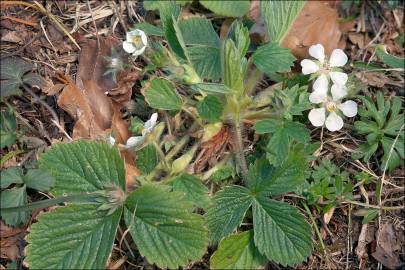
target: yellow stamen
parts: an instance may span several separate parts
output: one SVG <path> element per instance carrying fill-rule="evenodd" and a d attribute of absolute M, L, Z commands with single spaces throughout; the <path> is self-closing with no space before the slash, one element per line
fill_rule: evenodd
<path fill-rule="evenodd" d="M 141 36 L 134 36 L 132 39 L 132 43 L 138 48 L 142 47 L 143 46 L 143 42 L 142 41 Z"/>
<path fill-rule="evenodd" d="M 326 105 L 326 110 L 327 108 L 328 112 L 334 112 L 336 109 L 337 108 L 336 103 L 332 102 L 328 102 Z"/>

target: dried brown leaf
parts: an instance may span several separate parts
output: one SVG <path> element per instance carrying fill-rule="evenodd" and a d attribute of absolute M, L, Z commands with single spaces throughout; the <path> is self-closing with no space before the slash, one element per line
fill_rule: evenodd
<path fill-rule="evenodd" d="M 75 84 L 69 79 L 67 79 L 67 85 L 59 97 L 58 101 L 58 105 L 70 114 L 76 121 L 73 131 L 73 139 L 104 139 L 109 133 L 113 133 L 116 140 L 119 144 L 124 144 L 130 135 L 127 122 L 123 120 L 121 110 L 123 106 L 121 102 L 119 103 L 112 99 L 107 93 L 118 91 L 119 100 L 125 102 L 129 101 L 132 93 L 132 86 L 137 78 L 137 74 L 128 72 L 118 77 L 120 81 L 116 84 L 110 75 L 104 75 L 108 64 L 105 59 L 106 56 L 111 56 L 111 49 L 119 47 L 119 41 L 113 37 L 104 38 L 100 37 L 100 43 L 98 47 L 96 40 L 91 40 L 83 44 L 81 53 L 79 59 L 79 65 Z M 134 157 L 133 153 L 123 149 L 122 154 L 125 161 L 127 176 L 127 185 L 133 184 L 133 177 L 140 174 L 134 165 Z"/>
<path fill-rule="evenodd" d="M 333 49 L 339 48 L 343 48 L 345 44 L 341 39 L 342 34 L 339 28 L 338 18 L 338 14 L 336 9 L 330 7 L 329 1 L 307 1 L 302 10 L 291 27 L 289 32 L 283 41 L 282 45 L 292 50 L 292 53 L 299 58 L 305 58 L 309 57 L 308 50 L 311 45 L 321 43 L 325 48 L 325 54 L 330 55 Z"/>

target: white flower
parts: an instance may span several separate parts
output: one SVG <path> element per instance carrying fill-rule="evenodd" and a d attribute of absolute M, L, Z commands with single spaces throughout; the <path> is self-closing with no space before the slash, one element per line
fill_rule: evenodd
<path fill-rule="evenodd" d="M 334 49 L 329 59 L 326 59 L 324 48 L 321 44 L 317 44 L 313 45 L 309 48 L 309 54 L 313 57 L 319 61 L 316 61 L 305 59 L 301 61 L 302 73 L 306 75 L 309 74 L 316 73 L 318 77 L 314 83 L 314 92 L 316 89 L 315 85 L 320 84 L 319 80 L 323 80 L 322 86 L 326 86 L 328 89 L 328 80 L 324 80 L 330 78 L 334 84 L 342 86 L 346 84 L 348 78 L 347 74 L 339 71 L 338 67 L 342 67 L 348 62 L 348 58 L 344 52 L 340 49 Z"/>
<path fill-rule="evenodd" d="M 326 128 L 330 131 L 336 131 L 340 130 L 343 126 L 343 118 L 339 115 L 341 111 L 344 115 L 348 117 L 354 117 L 357 113 L 357 105 L 354 101 L 350 100 L 346 101 L 342 104 L 340 101 L 347 93 L 345 88 L 341 86 L 337 85 L 333 85 L 331 90 L 332 98 L 329 97 L 327 91 L 323 93 L 323 89 L 315 91 L 310 95 L 310 102 L 317 104 L 322 103 L 322 106 L 320 108 L 312 109 L 309 114 L 308 117 L 313 126 L 319 127 L 325 124 Z"/>
<path fill-rule="evenodd" d="M 153 113 L 150 119 L 144 123 L 144 127 L 142 131 L 142 136 L 135 136 L 128 138 L 128 139 L 124 147 L 127 148 L 131 148 L 143 144 L 145 140 L 147 135 L 152 132 L 153 128 L 156 126 L 157 122 L 158 115 L 157 113 Z"/>
<path fill-rule="evenodd" d="M 109 145 L 114 146 L 116 141 L 115 138 L 110 135 L 109 136 L 110 137 L 106 137 L 108 138 L 106 139 L 108 144 L 111 144 Z"/>
<path fill-rule="evenodd" d="M 141 55 L 145 50 L 147 45 L 147 37 L 145 33 L 141 30 L 137 29 L 134 30 L 126 33 L 126 41 L 123 42 L 123 48 L 126 52 L 134 55 L 135 56 Z"/>

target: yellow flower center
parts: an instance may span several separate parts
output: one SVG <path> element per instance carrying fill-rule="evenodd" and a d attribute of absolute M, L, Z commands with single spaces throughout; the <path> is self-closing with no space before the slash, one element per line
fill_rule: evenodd
<path fill-rule="evenodd" d="M 141 36 L 134 36 L 132 39 L 132 43 L 136 46 L 134 47 L 140 48 L 144 45 L 143 44 Z"/>
<path fill-rule="evenodd" d="M 327 102 L 326 107 L 327 111 L 330 112 L 334 112 L 337 108 L 337 107 L 336 103 L 332 102 Z"/>

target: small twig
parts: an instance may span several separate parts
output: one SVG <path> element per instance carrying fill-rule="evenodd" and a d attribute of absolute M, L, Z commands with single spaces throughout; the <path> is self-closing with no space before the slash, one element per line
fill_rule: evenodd
<path fill-rule="evenodd" d="M 54 119 L 55 122 L 59 123 L 59 121 L 58 117 L 56 113 L 51 106 L 44 101 L 38 96 L 28 87 L 24 84 L 22 84 L 23 87 L 25 91 L 27 91 L 33 98 L 35 103 L 36 102 L 37 102 L 44 106 L 51 114 Z"/>
<path fill-rule="evenodd" d="M 98 51 L 100 48 L 100 42 L 99 38 L 98 29 L 96 25 L 95 20 L 93 16 L 93 14 L 89 1 L 86 1 L 87 5 L 88 8 L 92 19 L 92 22 L 96 32 L 97 46 Z"/>
<path fill-rule="evenodd" d="M 0 59 L 2 59 L 13 56 L 17 55 L 22 52 L 23 52 L 25 48 L 26 48 L 32 43 L 43 35 L 42 33 L 39 33 L 36 35 L 23 46 L 19 49 L 11 53 L 0 56 Z"/>
<path fill-rule="evenodd" d="M 365 203 L 363 203 L 355 201 L 350 200 L 347 200 L 342 202 L 342 203 L 346 203 L 353 204 L 366 207 L 377 209 L 388 210 L 386 211 L 393 210 L 400 210 L 404 209 L 404 206 L 384 206 L 372 205 Z"/>

